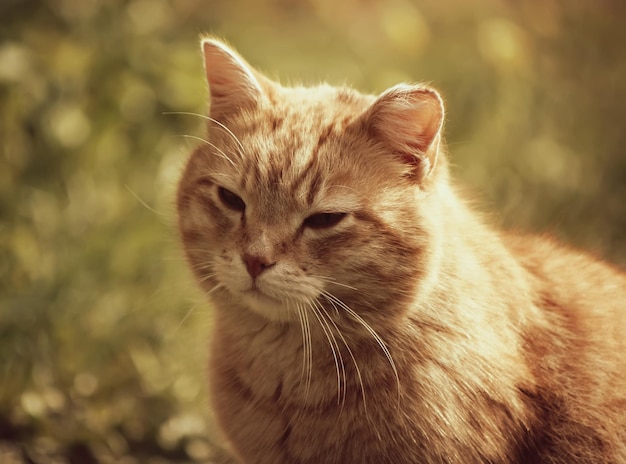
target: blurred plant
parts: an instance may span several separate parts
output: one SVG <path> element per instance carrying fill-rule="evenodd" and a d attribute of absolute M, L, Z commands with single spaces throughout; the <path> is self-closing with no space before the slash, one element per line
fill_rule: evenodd
<path fill-rule="evenodd" d="M 290 80 L 346 82 L 374 93 L 402 80 L 432 81 L 448 98 L 448 143 L 458 177 L 483 191 L 508 226 L 526 229 L 542 227 L 626 264 L 626 169 L 624 119 L 626 58 L 623 52 L 625 4 L 614 0 L 574 4 L 560 0 L 518 2 L 434 0 L 345 1 L 323 0 L 254 2 L 250 0 L 4 0 L 0 6 L 0 142 L 0 462 L 196 462 L 212 460 L 210 413 L 206 405 L 203 367 L 210 312 L 186 272 L 174 228 L 173 195 L 177 174 L 191 146 L 181 135 L 202 133 L 202 119 L 168 112 L 204 113 L 207 105 L 197 38 L 205 30 L 227 37 L 254 64 Z"/>

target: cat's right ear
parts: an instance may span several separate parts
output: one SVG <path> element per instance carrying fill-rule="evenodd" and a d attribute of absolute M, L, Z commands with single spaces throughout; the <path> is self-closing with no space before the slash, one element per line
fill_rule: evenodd
<path fill-rule="evenodd" d="M 389 147 L 394 155 L 404 162 L 409 170 L 407 176 L 420 182 L 427 178 L 434 169 L 438 161 L 444 115 L 444 109 L 443 102 L 438 92 L 429 87 L 421 85 L 408 85 L 402 84 L 391 88 L 382 94 L 373 104 L 365 115 L 365 119 L 369 133 Z"/>
<path fill-rule="evenodd" d="M 210 94 L 210 114 L 212 118 L 219 120 L 245 109 L 254 107 L 262 97 L 263 91 L 260 83 L 254 71 L 241 57 L 222 42 L 211 38 L 203 38 L 201 43 L 204 59 L 205 72 Z"/>

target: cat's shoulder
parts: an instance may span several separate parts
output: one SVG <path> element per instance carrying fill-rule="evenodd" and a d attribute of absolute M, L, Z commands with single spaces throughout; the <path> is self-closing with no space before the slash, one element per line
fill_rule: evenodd
<path fill-rule="evenodd" d="M 546 234 L 537 235 L 506 232 L 501 235 L 503 242 L 508 249 L 527 270 L 537 276 L 551 276 L 556 279 L 560 275 L 566 278 L 570 277 L 586 282 L 590 285 L 597 284 L 605 280 L 615 280 L 614 284 L 623 284 L 626 291 L 626 271 L 613 264 L 608 263 L 601 258 L 588 251 L 582 251 L 565 244 L 551 236 Z"/>
<path fill-rule="evenodd" d="M 588 252 L 584 252 L 564 244 L 550 236 L 544 235 L 531 235 L 504 233 L 501 238 L 509 251 L 522 266 L 531 282 L 537 304 L 546 308 L 590 322 L 603 320 L 610 321 L 615 326 L 626 327 L 626 272 L 615 265 L 608 263 Z"/>

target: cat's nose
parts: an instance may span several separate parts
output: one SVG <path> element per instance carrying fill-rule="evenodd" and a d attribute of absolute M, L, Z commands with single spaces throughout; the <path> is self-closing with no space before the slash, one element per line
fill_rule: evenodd
<path fill-rule="evenodd" d="M 242 258 L 246 266 L 246 268 L 250 276 L 254 279 L 258 276 L 264 271 L 274 265 L 275 263 L 263 257 L 254 255 L 244 254 Z"/>

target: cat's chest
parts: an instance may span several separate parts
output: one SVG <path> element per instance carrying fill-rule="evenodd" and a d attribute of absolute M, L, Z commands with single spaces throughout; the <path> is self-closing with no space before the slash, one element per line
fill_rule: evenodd
<path fill-rule="evenodd" d="M 378 427 L 372 425 L 363 405 L 363 393 L 354 381 L 341 377 L 338 382 L 336 371 L 324 371 L 316 370 L 308 375 L 302 372 L 301 362 L 295 361 L 299 354 L 295 354 L 292 371 L 284 365 L 277 365 L 258 358 L 244 369 L 222 367 L 216 378 L 212 379 L 214 406 L 221 427 L 239 451 L 243 462 L 271 463 L 286 462 L 300 463 L 345 462 L 344 456 L 347 451 L 354 456 L 358 456 L 358 450 L 351 448 L 354 443 L 352 435 L 356 434 L 374 448 L 368 454 L 374 456 L 385 443 L 380 443 L 381 437 L 373 433 Z M 288 357 L 280 357 L 284 362 Z"/>
<path fill-rule="evenodd" d="M 350 390 L 357 388 L 361 394 L 361 385 L 354 385 L 358 378 L 354 363 L 345 347 L 330 344 L 326 339 L 320 339 L 313 335 L 305 333 L 298 326 L 269 324 L 256 330 L 241 331 L 234 336 L 217 333 L 214 342 L 212 365 L 215 375 L 229 377 L 231 382 L 237 384 L 239 391 L 245 391 L 251 401 L 284 410 L 292 408 L 316 408 L 327 403 L 345 402 Z"/>

